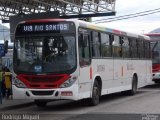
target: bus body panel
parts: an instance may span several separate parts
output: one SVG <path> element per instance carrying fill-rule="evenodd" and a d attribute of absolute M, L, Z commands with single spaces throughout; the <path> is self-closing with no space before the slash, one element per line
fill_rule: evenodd
<path fill-rule="evenodd" d="M 95 80 L 98 75 L 101 79 L 102 81 L 102 95 L 108 93 L 108 91 L 106 91 L 114 85 L 112 85 L 113 83 L 113 60 L 111 58 L 107 59 L 108 58 L 104 59 L 98 59 L 94 58 L 96 59 L 92 59 L 92 68 L 93 74 L 94 78 L 93 76 L 93 81 Z"/>
<path fill-rule="evenodd" d="M 125 60 L 121 59 L 117 60 L 111 59 L 104 59 L 102 60 L 94 59 L 93 58 L 92 63 L 93 74 L 101 77 L 102 81 L 102 95 L 118 92 L 123 91 L 130 90 L 132 87 L 132 81 L 134 74 L 137 74 L 138 80 L 138 88 L 146 86 L 147 84 L 151 84 L 151 70 L 149 69 L 151 65 L 151 61 L 147 61 L 141 60 L 137 62 L 137 60 Z M 96 78 L 96 76 L 93 77 Z M 148 71 L 147 69 L 148 67 Z"/>
<path fill-rule="evenodd" d="M 90 90 L 91 92 L 92 83 L 92 79 L 90 77 L 90 66 L 88 66 L 80 68 L 79 73 L 80 71 L 79 80 L 79 92 L 80 98 L 86 98 L 90 97 L 91 93 Z"/>
<path fill-rule="evenodd" d="M 12 86 L 13 88 L 12 87 L 13 91 L 13 99 L 34 99 L 32 100 L 37 99 L 51 99 L 49 100 L 56 99 L 66 99 L 77 100 L 79 99 L 78 94 L 78 85 L 76 82 L 75 84 L 68 88 L 64 88 L 48 89 L 28 89 L 18 88 L 14 85 Z M 52 94 L 48 95 L 47 94 L 45 95 L 35 95 L 36 91 L 37 93 L 38 94 L 39 91 L 39 94 L 41 90 L 43 92 L 47 91 L 45 92 L 49 91 L 53 92 Z M 73 93 L 72 94 L 72 95 L 67 95 L 67 93 L 68 91 L 68 94 L 70 94 L 69 92 Z M 65 93 L 62 92 L 67 92 Z M 63 96 L 62 93 L 64 94 Z"/>

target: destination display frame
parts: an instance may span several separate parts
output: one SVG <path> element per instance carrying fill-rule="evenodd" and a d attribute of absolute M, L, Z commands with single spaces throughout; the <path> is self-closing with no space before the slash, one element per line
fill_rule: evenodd
<path fill-rule="evenodd" d="M 34 34 L 49 33 L 74 33 L 76 32 L 75 25 L 73 22 L 41 22 L 39 23 L 27 23 L 19 24 L 16 29 L 16 34 L 14 35 L 18 35 L 19 37 L 19 35 Z"/>

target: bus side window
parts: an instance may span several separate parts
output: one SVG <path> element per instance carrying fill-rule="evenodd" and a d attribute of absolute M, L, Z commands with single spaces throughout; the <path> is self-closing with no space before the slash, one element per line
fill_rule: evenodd
<path fill-rule="evenodd" d="M 132 51 L 131 46 L 132 48 L 131 39 L 132 38 L 128 38 L 129 46 L 129 57 L 132 58 Z"/>
<path fill-rule="evenodd" d="M 151 59 L 152 58 L 151 49 L 151 45 L 149 41 L 148 44 L 149 56 L 148 58 Z"/>
<path fill-rule="evenodd" d="M 101 55 L 101 47 L 100 42 L 101 44 L 100 40 L 99 33 L 94 31 L 92 33 L 92 57 L 100 57 Z"/>
<path fill-rule="evenodd" d="M 137 40 L 133 38 L 130 39 L 131 50 L 132 58 L 137 58 L 138 57 L 137 50 Z"/>
<path fill-rule="evenodd" d="M 130 57 L 130 53 L 129 48 L 130 50 L 129 45 L 129 41 L 127 37 L 123 37 L 121 38 L 122 42 L 122 46 L 123 56 L 125 58 L 129 58 Z"/>
<path fill-rule="evenodd" d="M 151 57 L 151 49 L 150 42 L 146 41 L 145 42 L 145 58 L 146 58 L 150 59 Z M 158 47 L 159 49 L 159 46 Z M 159 53 L 158 52 L 158 54 L 159 54 Z M 154 57 L 154 56 L 153 55 L 153 57 Z"/>
<path fill-rule="evenodd" d="M 101 51 L 102 57 L 111 57 L 112 53 L 111 55 L 111 48 L 110 39 L 110 35 L 109 35 L 105 33 L 100 33 L 101 43 Z"/>
<path fill-rule="evenodd" d="M 79 48 L 79 62 L 81 67 L 85 66 L 90 65 L 90 54 L 89 39 L 89 34 L 83 33 L 79 33 L 78 39 L 78 43 L 79 45 L 78 44 Z"/>
<path fill-rule="evenodd" d="M 111 52 L 111 57 L 113 57 L 113 45 L 112 44 L 114 40 L 114 35 L 110 34 L 109 35 L 110 46 Z"/>
<path fill-rule="evenodd" d="M 143 46 L 144 48 L 143 44 L 143 40 L 142 39 L 138 39 L 137 41 L 138 51 L 138 56 L 139 58 L 143 58 L 144 56 L 144 51 L 142 50 L 144 50 Z"/>
<path fill-rule="evenodd" d="M 119 36 L 114 35 L 114 41 L 112 42 L 113 50 L 113 57 L 122 57 L 122 49 L 121 45 L 120 38 Z"/>

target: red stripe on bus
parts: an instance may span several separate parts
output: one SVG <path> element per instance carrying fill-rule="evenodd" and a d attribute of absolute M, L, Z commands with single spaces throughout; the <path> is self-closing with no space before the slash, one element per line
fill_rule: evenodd
<path fill-rule="evenodd" d="M 121 71 L 122 73 L 122 77 L 123 75 L 123 65 Z"/>
<path fill-rule="evenodd" d="M 62 84 L 71 77 L 69 76 L 71 75 L 66 74 L 48 75 L 31 75 L 19 74 L 21 75 L 17 75 L 17 78 L 25 84 L 27 88 L 40 89 L 48 89 L 55 88 L 59 88 L 61 84 Z"/>
<path fill-rule="evenodd" d="M 92 73 L 93 75 L 92 71 L 92 67 L 90 67 L 90 78 L 92 81 Z"/>

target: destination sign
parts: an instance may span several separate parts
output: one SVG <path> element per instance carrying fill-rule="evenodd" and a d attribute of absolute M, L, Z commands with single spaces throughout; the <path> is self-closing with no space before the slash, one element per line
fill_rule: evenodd
<path fill-rule="evenodd" d="M 23 31 L 26 32 L 43 31 L 60 31 L 58 30 L 62 31 L 66 31 L 69 30 L 69 24 L 64 24 L 66 23 L 62 24 L 53 24 L 39 25 L 24 25 L 23 27 Z"/>
<path fill-rule="evenodd" d="M 29 34 L 49 33 L 71 33 L 75 32 L 75 27 L 74 23 L 68 22 L 62 22 L 56 23 L 46 22 L 48 23 L 43 23 L 23 24 L 18 25 L 17 29 L 16 30 L 16 35 Z"/>

